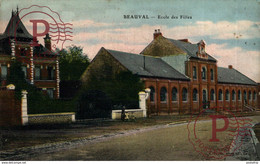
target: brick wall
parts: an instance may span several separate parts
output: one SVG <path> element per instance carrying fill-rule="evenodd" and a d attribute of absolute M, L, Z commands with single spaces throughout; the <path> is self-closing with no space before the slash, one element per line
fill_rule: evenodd
<path fill-rule="evenodd" d="M 152 101 L 148 97 L 147 103 L 148 113 L 159 113 L 157 114 L 164 113 L 196 113 L 200 112 L 203 108 L 203 104 L 202 100 L 203 90 L 207 90 L 207 99 L 210 104 L 210 108 L 215 108 L 222 109 L 224 108 L 233 111 L 243 111 L 243 106 L 245 102 L 249 105 L 256 108 L 259 97 L 254 99 L 253 94 L 258 93 L 256 86 L 243 85 L 229 84 L 220 84 L 214 85 L 207 83 L 198 83 L 193 81 L 189 82 L 173 80 L 160 79 L 150 78 L 142 78 L 143 81 L 145 81 L 145 88 L 149 88 L 153 87 L 155 91 L 154 97 L 154 101 Z M 160 91 L 164 86 L 167 91 L 166 101 L 160 101 Z M 186 88 L 188 92 L 188 96 L 187 101 L 182 101 L 182 92 L 183 88 Z M 172 91 L 173 87 L 177 89 L 177 101 L 172 101 Z M 196 88 L 198 92 L 197 97 L 197 101 L 193 101 L 193 96 L 192 98 L 194 88 Z M 210 100 L 210 91 L 214 89 L 214 100 Z M 229 97 L 227 101 L 226 99 L 225 94 L 228 89 L 229 93 Z M 222 100 L 219 100 L 219 91 L 222 90 Z M 235 91 L 235 96 L 234 101 L 232 98 L 232 91 Z M 244 90 L 246 93 L 247 98 L 244 100 Z M 238 98 L 238 92 L 240 89 L 240 101 Z M 249 94 L 251 91 L 251 98 L 249 98 Z"/>
<path fill-rule="evenodd" d="M 7 126 L 22 125 L 22 121 L 21 114 L 22 116 L 21 109 L 21 100 L 16 99 L 14 90 L 0 90 L 0 126 Z"/>

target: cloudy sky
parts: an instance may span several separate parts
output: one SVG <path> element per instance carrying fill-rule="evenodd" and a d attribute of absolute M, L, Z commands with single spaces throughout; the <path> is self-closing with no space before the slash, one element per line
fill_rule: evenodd
<path fill-rule="evenodd" d="M 160 29 L 166 38 L 181 39 L 188 38 L 192 43 L 196 43 L 203 39 L 207 42 L 206 51 L 218 60 L 218 66 L 227 67 L 230 63 L 235 68 L 248 76 L 257 82 L 260 82 L 260 16 L 260 0 L 220 0 L 216 1 L 202 0 L 101 0 L 46 0 L 42 1 L 30 0 L 0 0 L 0 34 L 4 31 L 11 16 L 11 9 L 16 10 L 17 5 L 19 5 L 19 10 L 24 17 L 22 20 L 31 33 L 32 31 L 32 24 L 29 20 L 37 18 L 46 20 L 51 23 L 56 23 L 53 21 L 68 23 L 72 24 L 71 28 L 72 41 L 66 40 L 64 47 L 72 44 L 84 47 L 84 52 L 92 59 L 101 47 L 135 53 L 140 53 L 146 45 L 152 41 L 154 29 Z M 123 15 L 148 15 L 149 19 L 125 19 Z M 163 16 L 169 16 L 169 19 L 158 19 L 158 15 Z M 180 15 L 187 16 L 192 19 L 180 19 Z M 48 7 L 31 7 L 32 5 L 46 6 Z M 40 13 L 33 13 L 33 11 L 43 11 Z M 171 19 L 172 15 L 179 19 Z M 40 30 L 44 31 L 44 28 L 39 26 Z M 43 14 L 42 13 L 48 13 L 49 15 Z M 37 38 L 41 41 L 41 37 Z"/>

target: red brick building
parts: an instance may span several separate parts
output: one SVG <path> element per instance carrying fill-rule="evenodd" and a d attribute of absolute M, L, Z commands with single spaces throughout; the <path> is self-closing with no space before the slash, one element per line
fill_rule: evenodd
<path fill-rule="evenodd" d="M 22 63 L 22 70 L 24 73 L 27 82 L 34 85 L 52 98 L 59 98 L 59 64 L 57 54 L 52 51 L 51 47 L 51 39 L 48 34 L 44 37 L 45 46 L 39 44 L 39 46 L 33 46 L 33 36 L 29 33 L 19 17 L 18 10 L 15 12 L 12 11 L 12 15 L 6 28 L 4 33 L 0 34 L 0 73 L 1 85 L 3 86 L 7 85 L 7 77 L 10 71 L 11 60 L 16 59 Z"/>
<path fill-rule="evenodd" d="M 156 30 L 154 34 L 154 40 L 139 54 L 135 54 L 111 50 L 102 48 L 98 53 L 82 76 L 82 82 L 88 84 L 88 78 L 102 76 L 105 74 L 113 74 L 123 70 L 128 70 L 137 75 L 145 82 L 145 87 L 151 89 L 151 93 L 148 102 L 148 108 L 151 113 L 183 113 L 198 112 L 205 108 L 225 108 L 234 111 L 251 110 L 243 106 L 246 105 L 252 109 L 257 108 L 257 97 L 258 89 L 257 83 L 252 80 L 235 69 L 230 64 L 227 68 L 217 67 L 217 60 L 206 52 L 206 44 L 203 40 L 195 44 L 190 43 L 188 39 L 176 40 L 163 37 L 161 32 Z"/>

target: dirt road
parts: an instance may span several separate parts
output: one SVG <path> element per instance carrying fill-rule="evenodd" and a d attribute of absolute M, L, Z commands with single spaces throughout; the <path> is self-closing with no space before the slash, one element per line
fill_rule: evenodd
<path fill-rule="evenodd" d="M 80 145 L 79 144 L 76 148 L 72 148 L 55 152 L 39 154 L 35 156 L 34 155 L 19 160 L 74 160 L 72 161 L 81 160 L 213 160 L 206 158 L 199 153 L 195 151 L 193 145 L 189 142 L 188 137 L 187 122 L 182 124 L 161 126 L 150 130 L 145 130 L 141 129 L 131 133 L 126 133 L 118 137 L 117 135 L 108 139 L 101 140 L 98 142 L 90 142 Z M 212 125 L 210 120 L 198 122 L 197 127 L 197 131 L 201 133 L 199 133 L 201 141 L 208 141 L 208 140 L 212 133 Z M 223 145 L 232 143 L 233 137 L 224 131 L 218 133 L 218 138 L 221 142 L 212 143 L 211 147 L 215 149 L 219 148 Z M 251 118 L 253 123 L 260 122 L 260 116 L 254 116 L 249 118 Z M 224 124 L 224 120 L 218 120 L 218 126 L 223 128 Z"/>

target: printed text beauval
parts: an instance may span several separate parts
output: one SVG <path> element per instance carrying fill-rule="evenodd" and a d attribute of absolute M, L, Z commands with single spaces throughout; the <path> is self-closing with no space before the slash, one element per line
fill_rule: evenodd
<path fill-rule="evenodd" d="M 156 19 L 154 18 L 161 19 L 192 19 L 192 16 L 188 15 L 159 15 L 155 16 L 143 15 L 123 15 L 124 19 Z"/>

